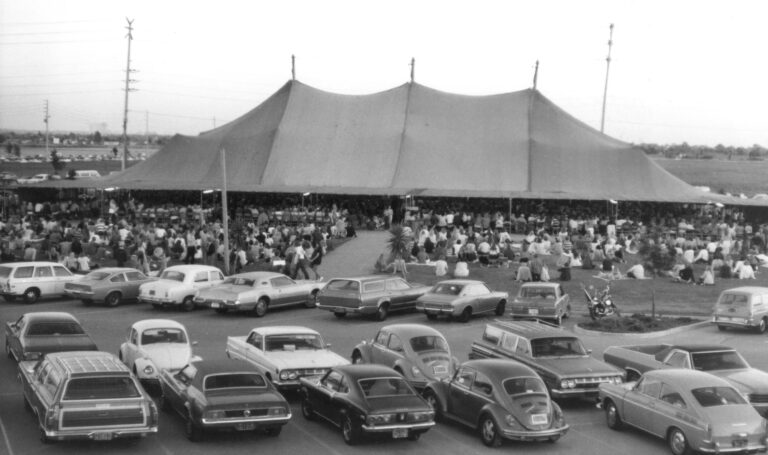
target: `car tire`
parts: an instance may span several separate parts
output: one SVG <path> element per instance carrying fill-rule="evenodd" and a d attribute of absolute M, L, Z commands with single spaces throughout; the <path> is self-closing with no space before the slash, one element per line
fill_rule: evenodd
<path fill-rule="evenodd" d="M 25 291 L 23 297 L 25 303 L 28 304 L 32 304 L 38 301 L 38 300 L 40 296 L 40 291 L 35 288 L 30 288 L 26 290 Z"/>
<path fill-rule="evenodd" d="M 351 363 L 354 364 L 360 364 L 364 363 L 362 357 L 362 356 L 359 351 L 354 351 L 351 357 Z"/>
<path fill-rule="evenodd" d="M 195 304 L 192 296 L 188 296 L 183 299 L 183 300 L 181 304 L 181 308 L 183 311 L 190 312 L 194 310 L 195 310 Z"/>
<path fill-rule="evenodd" d="M 111 307 L 115 307 L 120 305 L 121 301 L 121 294 L 118 292 L 114 291 L 110 293 L 105 297 L 105 302 L 107 306 Z"/>
<path fill-rule="evenodd" d="M 315 291 L 310 294 L 310 295 L 306 303 L 305 304 L 306 308 L 316 308 L 318 300 L 318 297 L 319 291 Z"/>
<path fill-rule="evenodd" d="M 275 437 L 279 436 L 281 432 L 283 427 L 281 426 L 276 426 L 272 427 L 269 427 L 265 429 L 265 434 L 270 437 Z"/>
<path fill-rule="evenodd" d="M 692 451 L 688 443 L 687 439 L 685 435 L 680 429 L 673 427 L 668 431 L 667 442 L 669 447 L 671 451 L 674 455 L 691 455 Z"/>
<path fill-rule="evenodd" d="M 268 303 L 266 299 L 262 297 L 256 303 L 253 309 L 253 313 L 255 317 L 262 317 L 267 314 L 268 308 Z"/>
<path fill-rule="evenodd" d="M 351 417 L 346 413 L 342 418 L 342 435 L 345 443 L 349 445 L 354 445 L 358 443 L 360 439 L 361 431 L 360 425 L 353 422 Z"/>
<path fill-rule="evenodd" d="M 496 316 L 503 316 L 505 312 L 505 308 L 506 302 L 502 301 L 500 301 L 497 305 L 495 312 Z"/>
<path fill-rule="evenodd" d="M 428 402 L 433 409 L 435 416 L 435 421 L 441 421 L 442 417 L 441 405 L 437 396 L 435 392 L 430 389 L 426 389 L 423 394 L 424 399 Z"/>
<path fill-rule="evenodd" d="M 378 321 L 385 321 L 388 315 L 388 311 L 389 305 L 388 303 L 384 303 L 380 305 L 379 306 L 376 313 L 375 314 L 375 319 Z"/>
<path fill-rule="evenodd" d="M 768 328 L 768 324 L 764 318 L 759 321 L 759 324 L 755 327 L 755 331 L 760 334 L 761 334 L 765 333 L 767 328 Z"/>
<path fill-rule="evenodd" d="M 313 421 L 316 417 L 313 409 L 307 398 L 303 398 L 301 402 L 301 411 L 303 416 L 306 420 Z"/>
<path fill-rule="evenodd" d="M 606 423 L 609 428 L 613 430 L 618 431 L 623 428 L 623 423 L 616 406 L 614 402 L 610 400 L 607 400 L 604 405 L 605 412 L 606 416 Z"/>
<path fill-rule="evenodd" d="M 438 316 L 437 314 L 427 313 L 426 316 L 428 320 L 435 320 L 439 317 Z"/>
<path fill-rule="evenodd" d="M 462 312 L 458 318 L 459 321 L 463 323 L 468 323 L 472 316 L 472 308 L 470 307 L 466 307 Z"/>
<path fill-rule="evenodd" d="M 727 329 L 727 327 L 723 325 L 718 325 L 717 327 L 719 331 L 726 331 Z"/>
<path fill-rule="evenodd" d="M 479 429 L 481 439 L 484 444 L 489 447 L 497 447 L 501 445 L 502 439 L 498 426 L 492 416 L 486 414 L 481 419 Z"/>
<path fill-rule="evenodd" d="M 191 415 L 188 415 L 185 424 L 185 432 L 188 439 L 193 442 L 198 442 L 202 440 L 204 435 L 204 431 L 194 420 Z"/>
<path fill-rule="evenodd" d="M 222 308 L 220 307 L 215 309 L 215 312 L 219 314 L 226 314 L 228 312 L 228 308 Z"/>
<path fill-rule="evenodd" d="M 82 304 L 87 307 L 91 306 L 93 304 L 93 300 L 91 299 L 82 299 Z"/>
<path fill-rule="evenodd" d="M 340 319 L 345 317 L 346 315 L 346 313 L 342 312 L 334 312 L 334 315 L 335 317 Z"/>

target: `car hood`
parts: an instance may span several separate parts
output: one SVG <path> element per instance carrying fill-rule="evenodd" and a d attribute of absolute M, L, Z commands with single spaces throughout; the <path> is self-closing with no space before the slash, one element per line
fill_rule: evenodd
<path fill-rule="evenodd" d="M 320 350 L 275 351 L 268 351 L 266 355 L 278 369 L 295 368 L 322 368 L 349 364 L 349 361 L 334 352 L 326 349 Z"/>
<path fill-rule="evenodd" d="M 727 380 L 736 386 L 741 392 L 750 393 L 768 394 L 768 373 L 763 371 L 751 368 L 744 369 L 724 370 L 713 370 L 708 372 Z"/>
<path fill-rule="evenodd" d="M 578 357 L 538 357 L 533 360 L 542 367 L 552 372 L 569 377 L 590 377 L 621 374 L 621 372 L 616 368 L 590 356 L 582 356 Z"/>
<path fill-rule="evenodd" d="M 737 433 L 745 433 L 754 434 L 754 432 L 761 430 L 762 418 L 750 405 L 746 404 L 740 405 L 729 405 L 715 406 L 702 408 L 702 413 L 711 425 L 715 436 L 720 436 L 731 435 Z"/>
<path fill-rule="evenodd" d="M 191 346 L 181 343 L 156 343 L 147 346 L 143 346 L 142 349 L 144 356 L 153 362 L 157 369 L 164 369 L 175 370 L 180 369 L 188 363 L 191 355 Z"/>

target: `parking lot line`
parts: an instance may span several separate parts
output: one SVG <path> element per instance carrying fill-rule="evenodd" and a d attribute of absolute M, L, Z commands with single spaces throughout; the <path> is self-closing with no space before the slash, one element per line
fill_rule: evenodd
<path fill-rule="evenodd" d="M 13 451 L 5 427 L 4 423 L 3 425 L 2 417 L 0 417 L 0 431 L 2 431 L 4 441 L 7 448 L 7 451 L 8 455 L 13 455 Z"/>

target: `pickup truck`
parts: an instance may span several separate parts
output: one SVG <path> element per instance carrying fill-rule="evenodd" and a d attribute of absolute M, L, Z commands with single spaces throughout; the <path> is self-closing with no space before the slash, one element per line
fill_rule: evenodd
<path fill-rule="evenodd" d="M 253 365 L 281 390 L 299 390 L 301 377 L 320 377 L 327 373 L 331 367 L 349 364 L 349 361 L 329 349 L 330 345 L 325 342 L 319 333 L 309 328 L 297 326 L 267 326 L 253 329 L 248 336 L 231 336 L 227 338 L 226 353 L 228 357 L 245 361 Z"/>
<path fill-rule="evenodd" d="M 672 368 L 693 369 L 708 372 L 726 380 L 747 397 L 755 409 L 762 415 L 768 415 L 768 373 L 751 367 L 743 357 L 734 349 L 726 346 L 699 344 L 661 344 L 655 345 L 610 346 L 603 353 L 604 361 L 626 371 L 628 381 L 637 381 L 642 373 L 652 370 Z"/>

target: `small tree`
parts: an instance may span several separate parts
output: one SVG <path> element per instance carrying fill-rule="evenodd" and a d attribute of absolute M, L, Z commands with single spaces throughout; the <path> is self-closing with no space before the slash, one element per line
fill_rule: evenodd
<path fill-rule="evenodd" d="M 50 153 L 52 166 L 56 175 L 58 175 L 59 172 L 65 168 L 64 164 L 60 159 L 58 153 L 56 149 L 52 149 Z"/>
<path fill-rule="evenodd" d="M 663 271 L 671 270 L 675 262 L 675 256 L 670 253 L 669 249 L 666 245 L 652 244 L 646 240 L 643 240 L 640 245 L 639 252 L 646 266 L 651 268 L 655 276 L 661 275 Z"/>
<path fill-rule="evenodd" d="M 390 237 L 387 242 L 388 249 L 393 259 L 398 258 L 404 259 L 408 257 L 408 245 L 411 239 L 407 230 L 401 225 L 393 225 L 390 230 Z"/>
<path fill-rule="evenodd" d="M 21 149 L 18 143 L 14 143 L 12 147 L 12 151 L 15 156 L 16 154 L 16 157 L 20 157 L 21 153 Z"/>
<path fill-rule="evenodd" d="M 101 145 L 103 142 L 103 138 L 100 132 L 98 131 L 96 131 L 93 136 L 93 142 L 94 144 Z"/>

